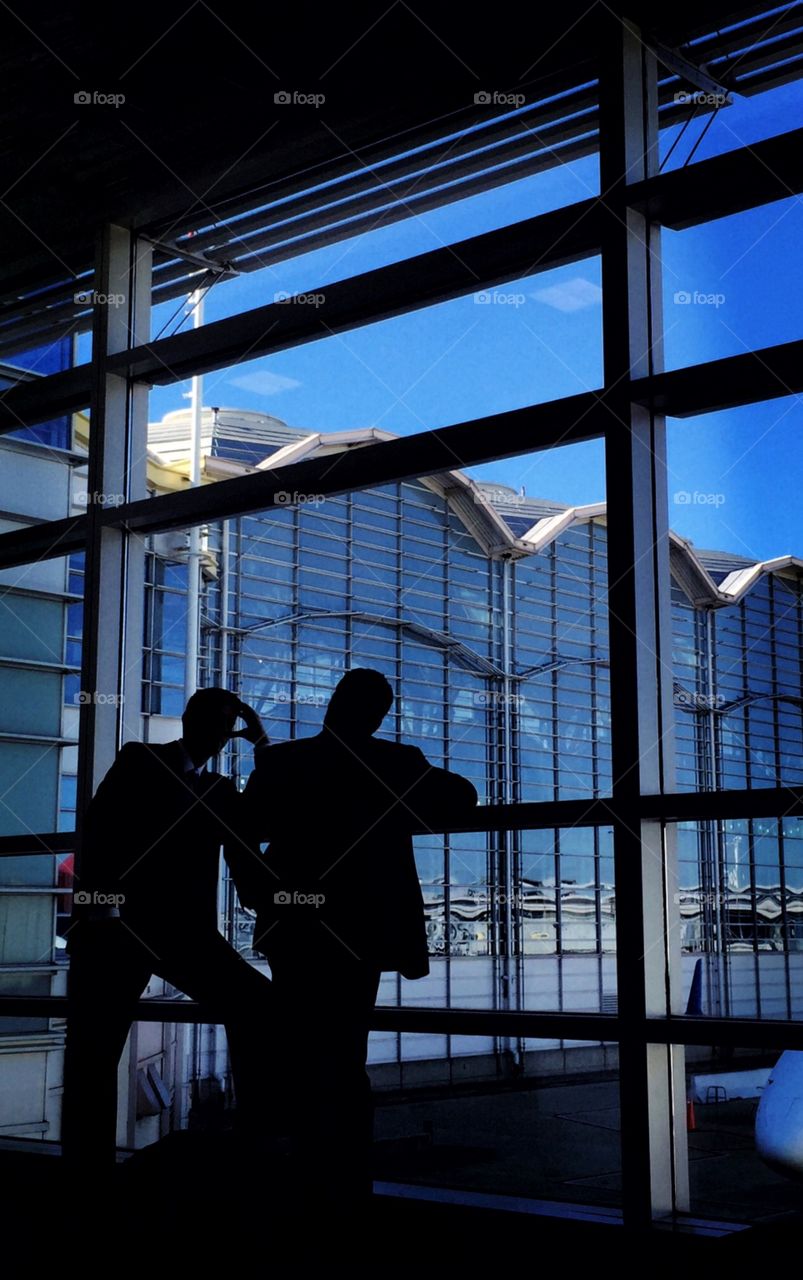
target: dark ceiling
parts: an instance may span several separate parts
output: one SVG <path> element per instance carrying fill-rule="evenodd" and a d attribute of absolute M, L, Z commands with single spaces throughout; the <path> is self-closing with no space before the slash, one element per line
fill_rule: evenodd
<path fill-rule="evenodd" d="M 1 8 L 2 191 L 0 217 L 3 292 L 6 298 L 84 270 L 90 262 L 97 228 L 107 220 L 163 230 L 197 210 L 199 225 L 207 224 L 228 196 L 274 184 L 274 196 L 288 177 L 306 171 L 311 182 L 348 160 L 352 168 L 380 142 L 394 137 L 400 149 L 430 122 L 459 123 L 475 114 L 474 95 L 480 90 L 518 90 L 586 62 L 585 78 L 595 76 L 595 58 L 613 10 L 601 0 L 529 8 L 503 0 L 490 5 L 420 4 L 418 0 L 319 6 L 303 3 L 261 6 L 228 1 L 125 5 L 24 6 L 13 1 Z M 760 10 L 758 5 L 664 3 L 628 4 L 626 13 L 670 45 Z M 278 93 L 325 95 L 322 104 L 274 102 Z M 122 103 L 74 101 L 80 92 L 125 96 Z"/>

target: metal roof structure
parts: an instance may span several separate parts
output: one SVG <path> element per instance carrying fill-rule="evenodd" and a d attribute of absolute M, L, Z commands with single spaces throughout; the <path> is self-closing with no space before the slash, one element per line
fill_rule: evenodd
<path fill-rule="evenodd" d="M 12 182 L 0 211 L 4 287 L 0 295 L 0 357 L 9 357 L 60 335 L 91 329 L 91 266 L 96 228 L 111 220 L 133 228 L 154 245 L 153 302 L 184 296 L 199 285 L 224 281 L 590 154 L 599 144 L 595 26 L 618 5 L 572 2 L 553 13 L 542 7 L 532 28 L 523 28 L 521 11 L 510 3 L 495 8 L 494 23 L 462 12 L 457 36 L 452 15 L 430 6 L 425 21 L 407 4 L 393 4 L 382 14 L 361 3 L 336 11 L 283 9 L 259 27 L 249 6 L 228 4 L 224 21 L 209 5 L 193 6 L 193 22 L 166 24 L 162 6 L 144 2 L 127 44 L 86 15 L 42 4 L 30 25 L 5 17 L 5 74 L 0 85 L 0 115 L 13 122 L 14 156 L 4 156 Z M 694 99 L 684 66 L 739 95 L 750 95 L 799 76 L 803 67 L 803 17 L 796 3 L 767 6 L 633 0 L 621 13 L 641 24 L 662 60 L 658 102 L 662 127 L 721 109 Z M 377 37 L 393 43 L 395 62 L 378 56 Z M 521 56 L 511 56 L 510 32 L 518 32 Z M 56 200 L 42 200 L 42 189 L 59 193 Z"/>
<path fill-rule="evenodd" d="M 419 478 L 427 487 L 445 499 L 488 557 L 514 560 L 542 552 L 569 528 L 592 521 L 607 522 L 607 503 L 601 502 L 573 506 L 524 496 L 505 486 L 475 480 L 457 469 Z M 256 463 L 205 455 L 202 472 L 207 480 L 228 478 L 251 471 L 275 471 L 290 464 L 400 438 L 392 432 L 371 427 L 323 434 L 289 427 L 278 419 L 244 410 L 203 410 L 204 440 L 212 446 L 213 414 L 220 414 L 219 437 L 234 440 L 247 433 L 254 442 L 259 436 L 272 443 L 289 440 Z M 803 581 L 803 558 L 790 554 L 756 562 L 729 552 L 697 550 L 690 541 L 670 529 L 669 546 L 671 575 L 696 607 L 719 608 L 737 603 L 766 574 L 776 574 L 800 588 Z M 149 426 L 149 443 L 156 455 L 173 464 L 188 456 L 189 410 L 180 410 Z"/>

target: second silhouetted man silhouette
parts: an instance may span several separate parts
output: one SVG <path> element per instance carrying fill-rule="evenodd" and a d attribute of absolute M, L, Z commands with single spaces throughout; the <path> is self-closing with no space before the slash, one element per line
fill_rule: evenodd
<path fill-rule="evenodd" d="M 477 791 L 467 779 L 432 766 L 418 748 L 374 737 L 394 700 L 386 677 L 372 669 L 353 669 L 339 681 L 329 704 L 320 734 L 270 747 L 261 753 L 245 791 L 246 809 L 255 839 L 269 841 L 261 884 L 253 888 L 251 905 L 258 907 L 254 946 L 269 959 L 278 1011 L 284 1019 L 288 1084 L 307 1142 L 307 1160 L 318 1175 L 318 1193 L 336 1202 L 354 1203 L 370 1192 L 371 1092 L 365 1069 L 369 1028 L 382 971 L 397 971 L 410 979 L 429 973 L 424 907 L 412 846 L 412 831 L 442 827 L 477 803 Z"/>

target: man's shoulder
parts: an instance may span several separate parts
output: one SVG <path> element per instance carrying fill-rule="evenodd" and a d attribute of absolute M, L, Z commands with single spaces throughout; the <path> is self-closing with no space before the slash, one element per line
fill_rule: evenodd
<path fill-rule="evenodd" d="M 401 743 L 380 738 L 374 737 L 371 741 L 372 748 L 378 756 L 400 762 L 415 762 L 425 758 L 420 748 L 411 744 Z"/>
<path fill-rule="evenodd" d="M 114 764 L 129 767 L 134 767 L 147 763 L 154 749 L 152 745 L 136 740 L 131 740 L 123 744 L 117 753 Z"/>
<path fill-rule="evenodd" d="M 264 756 L 275 759 L 288 758 L 299 755 L 314 753 L 321 748 L 320 734 L 312 736 L 275 743 L 264 749 Z"/>
<path fill-rule="evenodd" d="M 301 767 L 305 759 L 314 758 L 321 749 L 320 738 L 317 736 L 274 743 L 262 749 L 257 753 L 253 774 L 274 773 L 286 767 Z"/>
<path fill-rule="evenodd" d="M 378 738 L 374 740 L 384 748 L 395 753 L 403 753 L 411 758 L 423 754 L 421 750 L 418 746 L 407 743 L 391 741 Z"/>
<path fill-rule="evenodd" d="M 163 743 L 151 743 L 132 740 L 123 744 L 116 757 L 112 772 L 115 777 L 131 773 L 160 779 L 181 774 L 183 767 L 181 740 L 176 740 Z"/>
<path fill-rule="evenodd" d="M 123 744 L 118 751 L 112 765 L 108 768 L 100 785 L 98 794 L 112 793 L 116 787 L 145 785 L 149 772 L 154 766 L 158 767 L 149 744 L 133 740 Z"/>
<path fill-rule="evenodd" d="M 163 743 L 152 743 L 132 740 L 123 744 L 117 755 L 117 762 L 133 766 L 145 766 L 149 765 L 158 766 L 176 759 L 181 751 L 181 744 L 179 739 Z"/>
<path fill-rule="evenodd" d="M 406 780 L 408 786 L 423 772 L 427 769 L 428 763 L 426 758 L 418 747 L 409 744 L 396 742 L 378 738 L 372 738 L 368 747 L 361 755 L 364 765 L 386 780 L 395 780 L 400 783 Z"/>

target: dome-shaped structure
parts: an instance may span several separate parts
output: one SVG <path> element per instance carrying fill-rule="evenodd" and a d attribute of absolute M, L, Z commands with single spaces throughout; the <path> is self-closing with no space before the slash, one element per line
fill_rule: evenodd
<path fill-rule="evenodd" d="M 255 465 L 278 450 L 309 435 L 308 431 L 290 427 L 277 417 L 256 411 L 228 408 L 207 407 L 202 410 L 201 454 L 208 457 L 219 457 L 249 465 Z M 187 457 L 191 432 L 191 409 L 187 407 L 167 413 L 160 422 L 148 424 L 148 444 L 167 464 Z"/>

